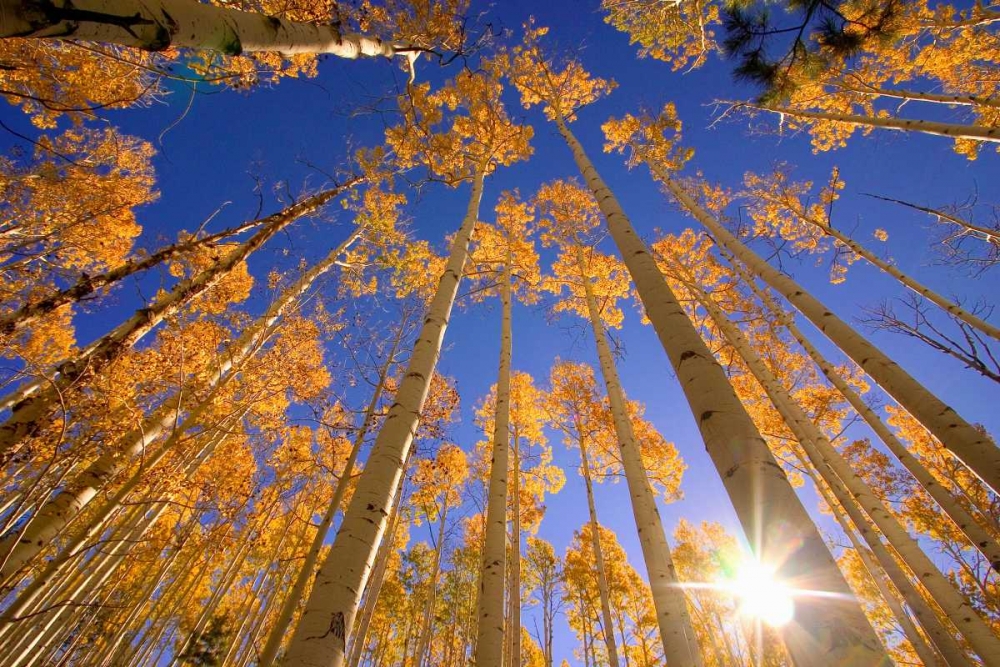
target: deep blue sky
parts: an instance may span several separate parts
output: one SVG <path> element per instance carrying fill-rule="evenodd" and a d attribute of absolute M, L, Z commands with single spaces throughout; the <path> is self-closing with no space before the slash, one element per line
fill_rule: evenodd
<path fill-rule="evenodd" d="M 707 178 L 735 188 L 746 170 L 765 170 L 778 159 L 798 165 L 798 176 L 822 182 L 836 164 L 848 186 L 837 206 L 838 222 L 866 241 L 877 226 L 889 231 L 888 248 L 900 266 L 941 291 L 970 297 L 997 292 L 996 275 L 969 282 L 958 273 L 931 265 L 927 217 L 859 196 L 865 190 L 936 206 L 964 199 L 978 183 L 982 199 L 995 201 L 1000 177 L 998 154 L 986 150 L 975 163 L 953 153 L 947 139 L 882 132 L 854 139 L 848 149 L 813 156 L 807 138 L 750 132 L 747 122 L 727 121 L 710 128 L 713 99 L 751 96 L 752 91 L 733 85 L 726 64 L 716 59 L 700 70 L 683 75 L 656 61 L 637 59 L 625 36 L 604 24 L 596 2 L 507 0 L 489 9 L 487 20 L 516 30 L 531 13 L 560 45 L 573 49 L 593 74 L 616 79 L 620 87 L 609 97 L 582 111 L 574 129 L 642 235 L 656 228 L 677 232 L 694 223 L 666 202 L 644 170 L 626 171 L 618 156 L 602 154 L 600 124 L 611 115 L 676 102 L 687 142 L 697 150 L 690 168 L 703 170 Z M 371 144 L 381 137 L 381 123 L 371 116 L 348 119 L 346 112 L 369 95 L 379 95 L 403 75 L 395 66 L 382 62 L 326 59 L 316 80 L 287 80 L 274 87 L 240 93 L 202 88 L 184 118 L 190 90 L 178 85 L 160 105 L 108 115 L 122 130 L 154 141 L 169 125 L 156 161 L 161 199 L 141 213 L 146 248 L 184 228 L 191 230 L 225 201 L 232 201 L 212 225 L 215 229 L 242 220 L 256 210 L 251 171 L 269 182 L 287 180 L 294 192 L 307 178 L 318 185 L 325 177 L 302 164 L 303 160 L 333 172 L 351 145 Z M 647 415 L 679 449 L 687 464 L 683 500 L 662 509 L 667 532 L 671 534 L 679 518 L 717 520 L 738 533 L 736 521 L 655 334 L 631 312 L 621 337 L 626 351 L 618 366 L 628 395 L 647 403 Z M 495 380 L 499 323 L 496 308 L 466 305 L 455 313 L 439 370 L 456 378 L 463 398 L 463 416 L 453 435 L 468 450 L 481 438 L 472 421 L 472 408 Z M 967 418 L 1000 432 L 996 385 L 909 340 L 880 333 L 871 337 Z M 515 308 L 514 365 L 544 381 L 555 356 L 597 362 L 586 330 L 566 332 L 570 319 L 548 324 L 542 308 Z M 536 128 L 533 159 L 500 171 L 488 182 L 481 217 L 489 221 L 500 190 L 516 187 L 527 197 L 548 179 L 577 175 L 568 149 L 538 111 L 524 112 L 512 91 L 507 104 Z M 860 307 L 903 293 L 897 284 L 858 262 L 843 285 L 829 285 L 825 266 L 787 265 L 799 280 L 847 320 L 859 315 Z M 567 452 L 553 432 L 556 460 L 567 467 L 567 487 L 550 501 L 540 534 L 562 551 L 586 517 L 582 483 L 575 473 L 576 453 Z M 469 190 L 466 186 L 457 189 L 431 188 L 407 209 L 417 235 L 438 243 L 459 224 Z M 638 570 L 644 572 L 623 483 L 598 487 L 598 510 L 604 523 L 614 528 Z M 261 276 L 280 247 L 290 247 L 293 257 L 323 255 L 341 234 L 311 223 L 260 253 L 250 265 Z M 570 629 L 560 625 L 556 661 L 573 660 Z M 418 79 L 439 80 L 453 72 L 426 61 L 418 63 Z M 27 120 L 7 106 L 0 113 L 8 125 L 27 133 Z M 99 326 L 86 323 L 80 334 L 98 334 Z M 805 495 L 810 510 L 816 510 L 813 496 Z M 122 310 L 133 306 L 120 296 Z"/>

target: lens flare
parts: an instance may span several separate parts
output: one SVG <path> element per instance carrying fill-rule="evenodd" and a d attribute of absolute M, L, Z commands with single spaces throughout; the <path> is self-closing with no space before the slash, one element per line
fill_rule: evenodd
<path fill-rule="evenodd" d="M 728 582 L 728 587 L 739 601 L 740 614 L 758 619 L 771 627 L 780 627 L 791 621 L 794 615 L 793 589 L 774 578 L 774 570 L 756 561 L 747 561 L 740 567 L 735 578 Z"/>

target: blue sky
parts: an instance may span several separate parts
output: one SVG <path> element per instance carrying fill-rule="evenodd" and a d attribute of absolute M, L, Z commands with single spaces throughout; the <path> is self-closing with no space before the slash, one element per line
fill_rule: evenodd
<path fill-rule="evenodd" d="M 583 110 L 574 129 L 641 234 L 651 235 L 655 227 L 676 233 L 695 223 L 666 202 L 643 168 L 628 172 L 617 155 L 603 155 L 600 125 L 609 116 L 675 101 L 688 145 L 696 149 L 690 169 L 701 169 L 707 178 L 735 188 L 746 170 L 764 171 L 778 160 L 793 163 L 799 177 L 823 182 L 836 164 L 848 186 L 837 206 L 837 220 L 860 240 L 869 241 L 876 226 L 889 231 L 888 249 L 900 267 L 942 292 L 973 298 L 998 293 L 996 275 L 970 281 L 957 272 L 932 265 L 927 217 L 859 195 L 868 191 L 935 206 L 962 200 L 977 186 L 984 200 L 995 200 L 1000 176 L 999 155 L 987 149 L 975 163 L 953 153 L 947 139 L 882 131 L 854 139 L 846 150 L 814 155 L 806 137 L 751 132 L 747 121 L 724 121 L 712 126 L 714 99 L 748 97 L 753 91 L 733 85 L 726 63 L 715 59 L 702 69 L 683 75 L 656 61 L 637 59 L 625 36 L 604 24 L 596 2 L 508 0 L 490 7 L 486 19 L 515 30 L 532 13 L 557 43 L 576 52 L 593 74 L 615 79 L 620 86 L 611 96 Z M 258 173 L 269 182 L 287 181 L 293 192 L 307 179 L 317 185 L 326 178 L 305 163 L 333 172 L 351 145 L 370 145 L 381 138 L 381 125 L 375 116 L 347 117 L 351 107 L 403 81 L 401 70 L 386 62 L 327 59 L 320 64 L 320 77 L 242 93 L 201 88 L 187 113 L 190 91 L 181 85 L 153 107 L 108 114 L 122 130 L 154 141 L 164 132 L 156 163 L 161 199 L 141 213 L 144 247 L 153 247 L 183 228 L 192 230 L 224 202 L 230 201 L 212 225 L 216 230 L 242 220 L 257 211 L 251 174 Z M 647 404 L 647 415 L 678 448 L 688 466 L 682 487 L 684 499 L 661 509 L 668 536 L 681 516 L 692 521 L 716 520 L 738 533 L 736 521 L 663 352 L 650 328 L 642 326 L 633 310 L 619 335 L 626 351 L 618 366 L 626 392 Z M 472 408 L 495 381 L 499 323 L 495 306 L 464 304 L 453 317 L 439 371 L 456 378 L 463 401 L 462 422 L 455 427 L 453 439 L 468 450 L 482 437 L 473 424 Z M 964 416 L 1000 432 L 996 385 L 908 339 L 874 333 L 871 338 Z M 570 317 L 549 324 L 543 308 L 516 306 L 514 313 L 514 366 L 544 382 L 555 356 L 597 363 L 588 331 L 567 331 Z M 511 90 L 508 107 L 536 127 L 533 159 L 500 171 L 488 181 L 481 216 L 490 221 L 500 191 L 517 186 L 528 197 L 546 180 L 577 175 L 567 147 L 537 110 L 523 111 Z M 860 308 L 903 293 L 897 284 L 859 261 L 844 284 L 829 285 L 826 268 L 807 263 L 785 267 L 847 321 L 859 315 Z M 550 503 L 540 533 L 562 552 L 586 517 L 582 482 L 575 473 L 577 455 L 563 448 L 559 434 L 551 433 L 557 460 L 567 468 L 567 485 Z M 407 209 L 417 235 L 437 243 L 457 228 L 466 204 L 468 185 L 455 189 L 432 187 Z M 250 261 L 255 274 L 262 276 L 284 246 L 296 257 L 316 258 L 339 240 L 341 233 L 313 223 L 300 228 Z M 643 570 L 624 483 L 597 487 L 597 504 L 602 521 L 615 530 L 637 569 Z M 559 625 L 556 661 L 572 658 L 574 642 L 567 627 Z M 439 81 L 455 72 L 421 60 L 417 78 Z M 0 115 L 9 126 L 27 132 L 27 119 L 9 106 Z M 107 318 L 84 321 L 80 338 L 101 333 Z M 121 313 L 134 306 L 122 291 L 118 297 Z M 833 351 L 818 335 L 813 337 L 828 353 Z M 814 497 L 805 494 L 808 508 L 815 510 Z"/>

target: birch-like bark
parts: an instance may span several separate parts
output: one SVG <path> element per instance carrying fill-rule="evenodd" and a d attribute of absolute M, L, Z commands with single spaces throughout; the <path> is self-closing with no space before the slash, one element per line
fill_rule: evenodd
<path fill-rule="evenodd" d="M 743 103 L 743 107 L 803 119 L 837 122 L 862 127 L 871 127 L 899 131 L 910 131 L 958 139 L 965 139 L 995 143 L 1000 142 L 1000 128 L 975 125 L 955 124 L 904 118 L 887 118 L 849 114 L 841 114 L 795 109 L 784 107 L 766 107 Z"/>
<path fill-rule="evenodd" d="M 585 483 L 592 536 L 592 547 L 594 551 L 597 580 L 601 602 L 603 624 L 605 628 L 609 629 L 613 628 L 606 571 L 603 550 L 600 540 L 600 525 L 597 518 L 596 508 L 594 500 L 593 487 L 586 446 L 581 432 L 580 438 L 581 460 L 581 473 L 584 479 Z M 604 637 L 608 652 L 609 667 L 619 667 L 617 644 L 613 631 L 605 630 Z"/>
<path fill-rule="evenodd" d="M 739 330 L 715 304 L 710 297 L 692 286 L 700 302 L 706 309 L 727 340 L 745 362 L 789 427 L 794 427 L 799 443 L 816 469 L 833 488 L 838 484 L 837 478 L 886 538 L 891 546 L 917 577 L 987 666 L 1000 666 L 1000 640 L 979 616 L 965 597 L 955 589 L 873 492 L 867 483 L 853 471 L 850 465 L 809 418 L 762 361 Z"/>
<path fill-rule="evenodd" d="M 11 313 L 0 316 L 0 334 L 11 334 L 34 322 L 39 318 L 67 304 L 77 303 L 99 290 L 113 286 L 128 277 L 144 271 L 199 248 L 212 247 L 220 241 L 242 233 L 263 224 L 263 220 L 254 220 L 207 236 L 169 245 L 141 258 L 133 258 L 106 272 L 94 275 L 85 275 L 72 285 L 42 298 L 29 302 Z"/>
<path fill-rule="evenodd" d="M 588 311 L 620 450 L 634 518 L 647 571 L 660 634 L 666 660 L 670 665 L 700 667 L 703 663 L 695 632 L 688 613 L 684 592 L 678 585 L 678 581 L 652 488 L 645 469 L 627 410 L 624 393 L 619 380 L 590 277 L 587 271 L 583 248 L 578 245 L 576 249 L 578 269 L 585 288 Z M 615 632 L 612 625 L 605 628 L 605 635 Z"/>
<path fill-rule="evenodd" d="M 9 549 L 10 554 L 0 569 L 0 580 L 22 568 L 58 534 L 60 530 L 76 517 L 108 482 L 125 468 L 162 434 L 178 424 L 181 411 L 180 396 L 193 392 L 180 391 L 176 401 L 172 399 L 153 414 L 141 427 L 129 433 L 96 460 L 62 491 L 44 505 L 22 532 L 0 539 L 0 554 Z M 174 428 L 167 439 L 143 462 L 143 471 L 155 467 L 176 445 L 188 428 L 197 422 L 211 406 L 213 396 L 232 375 L 231 370 L 247 361 L 259 348 L 260 342 L 282 317 L 315 282 L 334 267 L 339 258 L 361 234 L 363 227 L 358 227 L 350 236 L 285 290 L 277 300 L 270 305 L 265 313 L 243 332 L 221 357 L 219 364 L 212 372 L 206 384 L 211 393 L 192 409 L 179 428 Z M 141 481 L 137 474 L 119 492 L 122 498 Z"/>
<path fill-rule="evenodd" d="M 945 94 L 897 89 L 889 89 L 861 84 L 850 84 L 841 82 L 835 85 L 845 90 L 875 97 L 886 97 L 904 100 L 953 105 L 1000 107 L 1000 100 L 990 97 L 962 94 Z"/>
<path fill-rule="evenodd" d="M 428 311 L 395 400 L 376 438 L 363 473 L 359 477 L 352 499 L 334 542 L 317 575 L 315 583 L 289 647 L 287 663 L 299 667 L 341 667 L 345 659 L 346 638 L 352 628 L 358 605 L 384 532 L 393 498 L 400 493 L 404 464 L 407 459 L 440 352 L 444 335 L 467 259 L 469 242 L 477 220 L 482 193 L 485 167 L 479 167 L 474 177 L 467 212 L 460 228 L 453 240 L 448 262 Z"/>
<path fill-rule="evenodd" d="M 511 491 L 513 502 L 511 510 L 511 539 L 510 583 L 508 594 L 510 610 L 507 622 L 507 630 L 510 643 L 510 655 L 507 663 L 513 667 L 521 666 L 521 596 L 520 592 L 521 558 L 521 518 L 520 495 L 521 464 L 520 460 L 520 439 L 515 429 L 512 435 L 512 452 L 511 469 L 512 474 Z"/>
<path fill-rule="evenodd" d="M 823 233 L 832 236 L 845 245 L 853 252 L 892 277 L 920 296 L 930 301 L 957 319 L 995 339 L 1000 340 L 1000 328 L 989 323 L 963 308 L 958 304 L 910 277 L 836 228 L 807 214 L 795 213 L 804 221 L 819 228 Z"/>
<path fill-rule="evenodd" d="M 446 491 L 443 507 L 439 521 L 439 527 L 432 569 L 428 584 L 428 593 L 420 628 L 418 641 L 413 660 L 414 667 L 422 667 L 425 663 L 433 667 L 428 652 L 433 630 L 434 610 L 441 560 L 444 548 L 445 531 L 448 509 Z"/>
<path fill-rule="evenodd" d="M 649 252 L 616 199 L 562 119 L 556 122 L 586 183 L 593 192 L 606 219 L 610 233 L 636 286 L 639 297 L 679 380 L 702 435 L 707 450 L 721 478 L 755 555 L 765 564 L 777 566 L 777 577 L 803 583 L 811 589 L 832 592 L 836 597 L 802 600 L 796 609 L 796 622 L 786 627 L 782 635 L 798 667 L 824 667 L 831 664 L 878 664 L 888 659 L 814 524 L 736 395 L 725 374 L 676 299 Z"/>
<path fill-rule="evenodd" d="M 861 543 L 855 531 L 832 496 L 831 492 L 814 471 L 809 468 L 805 461 L 799 459 L 813 483 L 814 488 L 819 491 L 841 529 L 848 538 L 852 546 L 896 621 L 919 658 L 926 667 L 940 667 L 946 664 L 941 656 L 936 653 L 933 647 L 926 642 L 912 619 L 903 607 L 896 591 L 890 588 L 884 571 L 876 561 L 873 553 Z"/>
<path fill-rule="evenodd" d="M 474 652 L 476 665 L 504 666 L 504 597 L 506 562 L 506 536 L 510 433 L 509 422 L 510 394 L 510 378 L 512 351 L 512 299 L 510 262 L 507 261 L 501 286 L 502 307 L 499 363 L 494 420 L 493 447 L 490 469 L 482 562 L 479 585 L 477 638 Z"/>
<path fill-rule="evenodd" d="M 218 52 L 228 55 L 255 52 L 272 52 L 286 54 L 326 54 L 348 59 L 402 55 L 412 58 L 421 50 L 412 45 L 384 40 L 374 36 L 342 32 L 337 24 L 323 25 L 305 22 L 295 22 L 262 14 L 242 11 L 190 0 L 3 0 L 0 4 L 0 37 L 28 37 L 103 42 L 153 51 L 181 47 Z"/>
<path fill-rule="evenodd" d="M 771 297 L 756 286 L 752 278 L 748 277 L 746 282 L 802 347 L 827 379 L 844 397 L 903 466 L 910 472 L 921 488 L 929 494 L 966 537 L 972 545 L 980 551 L 994 570 L 1000 570 L 1000 544 L 990 531 L 958 502 L 948 489 L 942 486 L 933 475 L 905 446 L 862 398 L 844 379 L 835 368 L 805 336 L 790 317 L 774 301 Z"/>
<path fill-rule="evenodd" d="M 363 655 L 369 628 L 374 616 L 381 588 L 385 580 L 386 573 L 396 542 L 396 533 L 400 515 L 399 510 L 404 493 L 399 493 L 394 503 L 385 538 L 380 546 L 376 566 L 370 579 L 366 593 L 362 613 L 355 632 L 351 635 L 350 654 L 348 664 L 352 667 L 358 667 Z"/>
<path fill-rule="evenodd" d="M 351 451 L 335 488 L 333 496 L 319 525 L 316 534 L 292 587 L 285 598 L 281 608 L 270 630 L 267 641 L 257 660 L 258 667 L 271 667 L 282 644 L 294 613 L 300 604 L 306 587 L 313 578 L 318 557 L 330 528 L 343 500 L 365 438 L 374 420 L 377 407 L 382 397 L 389 374 L 395 362 L 396 352 L 406 329 L 405 322 L 400 324 L 388 355 L 379 373 L 378 380 L 353 443 Z"/>
<path fill-rule="evenodd" d="M 867 373 L 875 382 L 933 434 L 993 490 L 1000 491 L 1000 448 L 901 368 L 885 354 L 827 308 L 792 279 L 772 267 L 760 256 L 743 244 L 696 201 L 657 164 L 648 164 L 651 170 L 690 213 L 709 230 L 717 242 L 785 298 Z"/>
<path fill-rule="evenodd" d="M 65 361 L 58 366 L 55 378 L 49 383 L 35 389 L 18 405 L 9 418 L 0 428 L 0 455 L 8 455 L 13 448 L 54 419 L 63 394 L 86 376 L 100 372 L 166 318 L 175 313 L 193 298 L 214 286 L 236 266 L 275 235 L 299 218 L 313 213 L 346 189 L 358 183 L 361 179 L 355 178 L 345 184 L 309 197 L 263 220 L 260 230 L 209 268 L 190 278 L 181 281 L 170 291 L 157 298 L 148 306 L 137 310 L 135 314 L 108 334 L 85 347 L 75 358 Z M 23 390 L 18 390 L 15 395 L 27 390 L 36 383 L 31 383 Z"/>

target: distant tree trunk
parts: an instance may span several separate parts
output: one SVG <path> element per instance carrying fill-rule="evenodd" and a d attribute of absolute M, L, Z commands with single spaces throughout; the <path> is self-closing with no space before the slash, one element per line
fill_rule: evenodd
<path fill-rule="evenodd" d="M 794 109 L 786 107 L 766 107 L 743 103 L 742 106 L 752 109 L 790 116 L 795 118 L 837 122 L 856 126 L 877 128 L 900 131 L 910 131 L 953 138 L 990 142 L 1000 142 L 1000 128 L 975 125 L 956 124 L 901 118 L 887 118 L 849 114 L 841 114 Z"/>
<path fill-rule="evenodd" d="M 512 303 L 510 265 L 507 261 L 501 286 L 502 311 L 499 362 L 494 421 L 493 443 L 488 492 L 482 563 L 479 582 L 477 637 L 474 650 L 475 664 L 480 665 L 504 666 L 504 598 L 506 563 L 506 537 L 510 434 L 509 416 L 510 412 L 510 379 L 512 348 Z"/>
<path fill-rule="evenodd" d="M 3 0 L 0 25 L 0 36 L 68 39 L 109 43 L 152 51 L 181 47 L 218 52 L 228 55 L 255 52 L 270 52 L 286 54 L 327 54 L 348 59 L 416 54 L 419 50 L 411 45 L 383 40 L 374 36 L 341 32 L 338 24 L 321 25 L 313 23 L 289 21 L 281 18 L 216 6 L 192 0 L 75 0 L 71 3 L 60 0 Z"/>
<path fill-rule="evenodd" d="M 898 89 L 889 89 L 861 84 L 849 84 L 842 81 L 836 84 L 840 88 L 852 92 L 877 97 L 885 97 L 913 101 L 952 105 L 1000 107 L 1000 101 L 994 98 L 975 95 L 957 94 L 944 94 Z"/>
<path fill-rule="evenodd" d="M 810 587 L 843 595 L 839 602 L 804 600 L 797 607 L 797 621 L 782 633 L 796 664 L 802 667 L 822 667 L 839 661 L 878 664 L 886 658 L 883 650 L 819 533 L 737 396 L 726 376 L 675 297 L 611 190 L 603 181 L 580 144 L 561 118 L 556 122 L 572 153 L 580 172 L 594 194 L 607 222 L 608 228 L 629 271 L 646 312 L 668 356 L 698 424 L 708 452 L 722 480 L 754 553 L 764 562 L 778 566 L 778 577 L 809 581 Z M 800 545 L 789 558 L 788 550 L 793 543 Z"/>
<path fill-rule="evenodd" d="M 447 497 L 445 497 L 439 523 L 437 542 L 433 559 L 432 570 L 429 577 L 427 598 L 418 636 L 418 641 L 414 656 L 413 667 L 421 667 L 426 664 L 433 666 L 428 655 L 434 624 L 434 611 L 436 599 L 436 592 L 444 546 L 445 530 L 448 511 Z"/>
<path fill-rule="evenodd" d="M 850 357 L 905 409 L 957 456 L 994 491 L 1000 491 L 1000 449 L 984 435 L 902 369 L 886 355 L 833 313 L 792 279 L 770 266 L 766 261 L 737 239 L 662 169 L 657 164 L 649 164 L 650 168 L 689 212 L 710 231 L 717 242 L 788 300 L 846 354 Z"/>
<path fill-rule="evenodd" d="M 684 592 L 679 585 L 652 488 L 649 481 L 633 431 L 624 396 L 604 329 L 604 325 L 586 266 L 586 261 L 582 247 L 578 245 L 576 250 L 578 267 L 585 288 L 588 311 L 620 449 L 634 517 L 647 570 L 659 629 L 667 661 L 672 665 L 699 667 L 703 664 L 696 636 L 687 609 Z M 606 636 L 614 632 L 613 625 L 603 628 Z"/>
<path fill-rule="evenodd" d="M 386 526 L 388 513 L 394 497 L 400 492 L 404 463 L 407 459 L 440 352 L 444 335 L 467 259 L 469 242 L 477 220 L 483 187 L 485 166 L 479 166 L 474 177 L 468 208 L 460 229 L 453 240 L 448 262 L 430 306 L 393 404 L 377 436 L 364 471 L 358 479 L 352 499 L 327 557 L 320 568 L 312 591 L 290 643 L 287 662 L 300 667 L 341 667 L 344 661 L 345 641 L 352 628 L 358 604 Z"/>
<path fill-rule="evenodd" d="M 585 482 L 590 522 L 592 534 L 592 546 L 594 551 L 597 582 L 601 600 L 603 624 L 605 628 L 613 628 L 610 605 L 609 594 L 603 550 L 600 541 L 600 526 L 598 522 L 593 493 L 593 487 L 589 463 L 589 458 L 586 451 L 586 444 L 581 433 L 580 439 L 581 459 L 581 472 Z M 605 631 L 604 637 L 607 648 L 610 667 L 619 667 L 617 644 L 613 632 Z"/>

